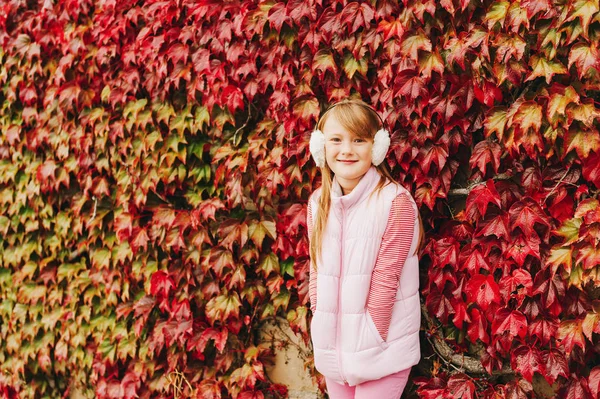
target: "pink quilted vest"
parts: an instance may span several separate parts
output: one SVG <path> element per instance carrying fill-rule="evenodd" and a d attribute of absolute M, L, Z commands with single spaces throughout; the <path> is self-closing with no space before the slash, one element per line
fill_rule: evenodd
<path fill-rule="evenodd" d="M 372 166 L 350 194 L 342 196 L 340 185 L 333 179 L 331 208 L 322 244 L 322 257 L 317 263 L 317 302 L 311 325 L 311 338 L 313 343 L 315 366 L 320 373 L 333 380 L 353 386 L 368 381 L 375 380 L 408 368 L 418 363 L 420 358 L 419 330 L 420 326 L 420 310 L 417 248 L 419 233 L 419 223 L 415 220 L 413 240 L 401 276 L 387 339 L 383 341 L 366 309 L 366 304 L 373 271 L 393 200 L 402 192 L 409 194 L 407 190 L 396 184 L 389 184 L 378 193 L 374 191 L 381 177 Z M 317 202 L 320 192 L 318 188 L 311 197 L 313 214 L 311 218 L 316 219 Z"/>

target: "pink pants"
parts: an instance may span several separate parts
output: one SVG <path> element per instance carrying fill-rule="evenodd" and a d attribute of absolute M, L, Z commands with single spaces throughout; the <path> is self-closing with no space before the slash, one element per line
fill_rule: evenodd
<path fill-rule="evenodd" d="M 382 378 L 378 380 L 369 381 L 355 386 L 342 385 L 327 378 L 325 379 L 328 392 L 330 399 L 399 399 L 407 383 L 411 368 L 410 368 Z"/>

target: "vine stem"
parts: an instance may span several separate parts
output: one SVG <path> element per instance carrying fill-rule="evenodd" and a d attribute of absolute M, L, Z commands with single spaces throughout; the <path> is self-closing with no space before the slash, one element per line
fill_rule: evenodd
<path fill-rule="evenodd" d="M 450 364 L 454 368 L 462 372 L 466 371 L 473 374 L 489 374 L 478 359 L 464 354 L 458 354 L 446 343 L 444 339 L 432 334 L 430 342 L 432 347 L 438 355 L 446 364 Z M 428 313 L 428 312 L 424 304 L 421 304 L 421 311 L 429 330 L 433 327 L 439 327 Z M 514 373 L 506 364 L 501 370 L 493 371 L 492 376 L 497 377 L 505 375 L 513 375 Z"/>

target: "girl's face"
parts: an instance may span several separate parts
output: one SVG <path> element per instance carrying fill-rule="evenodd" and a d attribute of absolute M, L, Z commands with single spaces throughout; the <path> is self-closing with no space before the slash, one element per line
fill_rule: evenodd
<path fill-rule="evenodd" d="M 342 188 L 344 194 L 350 193 L 369 169 L 372 163 L 372 154 L 373 140 L 361 138 L 349 132 L 340 124 L 335 116 L 331 115 L 327 119 L 323 127 L 322 131 L 325 137 L 325 150 L 326 162 L 335 175 L 338 182 Z"/>

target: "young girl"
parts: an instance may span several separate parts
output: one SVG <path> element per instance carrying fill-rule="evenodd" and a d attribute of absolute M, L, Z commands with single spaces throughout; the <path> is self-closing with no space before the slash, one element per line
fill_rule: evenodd
<path fill-rule="evenodd" d="M 310 151 L 322 174 L 322 186 L 311 195 L 308 205 L 308 227 L 311 262 L 309 293 L 312 311 L 311 334 L 316 369 L 325 376 L 330 399 L 398 399 L 405 387 L 411 367 L 420 361 L 419 333 L 420 312 L 417 250 L 421 233 L 417 207 L 409 192 L 393 180 L 383 162 L 390 143 L 389 133 L 384 129 L 383 120 L 373 108 L 360 100 L 344 100 L 332 106 L 322 115 L 310 139 Z"/>

